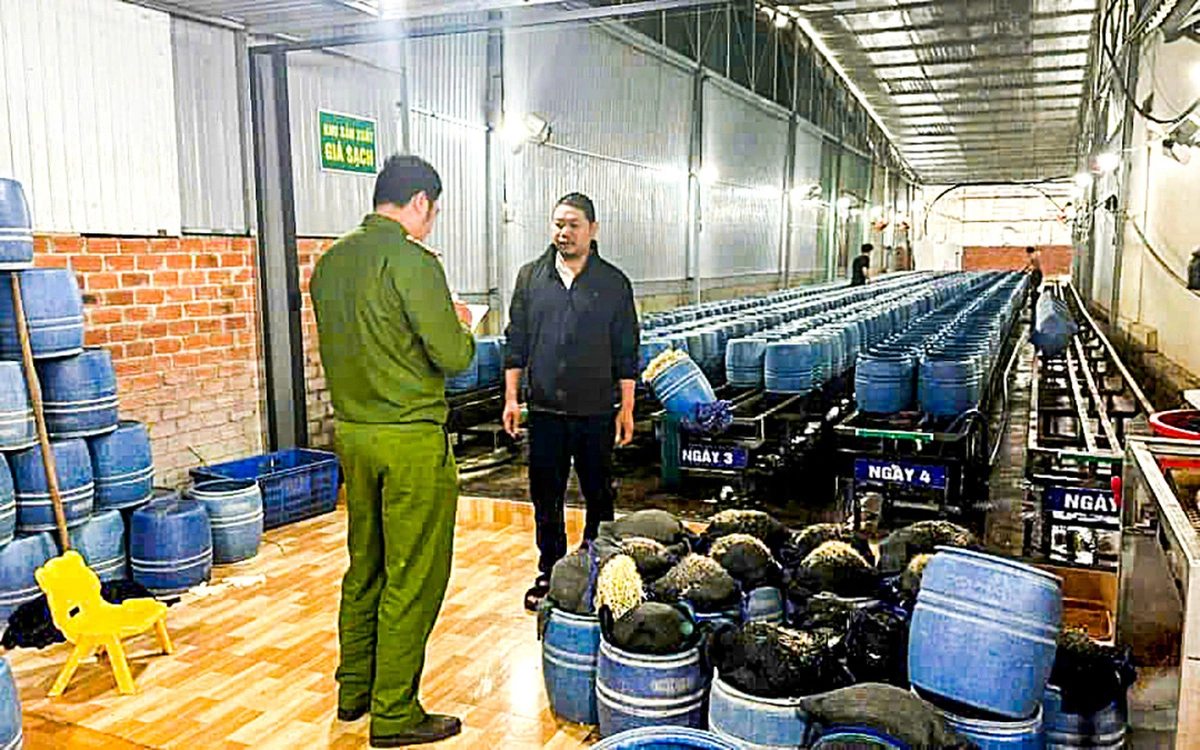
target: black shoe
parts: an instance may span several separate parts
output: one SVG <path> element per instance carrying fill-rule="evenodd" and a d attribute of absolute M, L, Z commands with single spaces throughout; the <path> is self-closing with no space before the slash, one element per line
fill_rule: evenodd
<path fill-rule="evenodd" d="M 527 591 L 524 598 L 524 606 L 527 611 L 532 612 L 536 612 L 541 602 L 548 594 L 550 590 L 550 585 L 548 577 L 539 576 L 535 581 L 535 585 Z"/>
<path fill-rule="evenodd" d="M 364 708 L 348 709 L 338 707 L 337 715 L 338 721 L 347 722 L 353 722 L 357 721 L 369 713 L 369 709 L 365 707 Z"/>
<path fill-rule="evenodd" d="M 378 735 L 372 732 L 370 736 L 370 747 L 375 748 L 390 748 L 432 743 L 448 739 L 460 734 L 462 726 L 459 718 L 451 716 L 434 714 L 426 715 L 425 721 L 410 730 L 394 734 L 384 735 Z"/>

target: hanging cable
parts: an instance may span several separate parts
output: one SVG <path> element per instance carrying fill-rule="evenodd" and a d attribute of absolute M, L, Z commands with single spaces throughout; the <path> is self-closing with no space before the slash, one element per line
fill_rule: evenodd
<path fill-rule="evenodd" d="M 1137 113 L 1145 119 L 1157 124 L 1173 126 L 1182 122 L 1200 106 L 1200 98 L 1196 99 L 1188 108 L 1178 115 L 1172 118 L 1160 118 L 1145 110 L 1137 101 L 1135 93 L 1130 92 L 1117 60 L 1118 55 L 1114 53 L 1110 45 L 1109 34 L 1109 21 L 1116 5 L 1117 0 L 1110 0 L 1107 7 L 1100 20 L 1100 42 L 1104 53 L 1112 68 L 1110 76 L 1116 80 L 1123 96 L 1130 104 Z"/>

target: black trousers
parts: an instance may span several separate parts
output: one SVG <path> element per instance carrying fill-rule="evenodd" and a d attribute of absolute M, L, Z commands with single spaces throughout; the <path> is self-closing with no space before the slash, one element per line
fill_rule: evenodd
<path fill-rule="evenodd" d="M 539 571 L 547 577 L 555 563 L 568 553 L 564 514 L 564 498 L 573 459 L 586 505 L 585 540 L 594 539 L 597 535 L 599 523 L 614 519 L 614 491 L 612 485 L 612 458 L 615 436 L 615 414 L 579 417 L 531 411 L 529 417 L 530 456 L 529 463 L 531 495 L 535 510 L 536 536 L 540 554 Z"/>

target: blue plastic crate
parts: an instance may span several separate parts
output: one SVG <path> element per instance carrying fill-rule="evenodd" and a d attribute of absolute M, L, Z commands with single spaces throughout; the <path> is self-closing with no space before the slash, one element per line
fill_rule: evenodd
<path fill-rule="evenodd" d="M 284 451 L 193 469 L 189 472 L 194 482 L 218 479 L 257 480 L 263 496 L 264 527 L 270 529 L 332 511 L 336 505 L 339 480 L 339 463 L 335 454 L 323 451 L 304 449 L 289 449 Z"/>

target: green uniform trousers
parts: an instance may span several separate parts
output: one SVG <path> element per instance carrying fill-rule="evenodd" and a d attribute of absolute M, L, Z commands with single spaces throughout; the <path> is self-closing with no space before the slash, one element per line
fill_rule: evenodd
<path fill-rule="evenodd" d="M 349 569 L 344 577 L 339 618 L 340 663 L 336 675 L 339 685 L 338 708 L 353 710 L 370 708 L 372 734 L 385 735 L 409 730 L 426 718 L 418 697 L 427 641 L 440 609 L 450 574 L 457 500 L 457 468 L 442 426 L 431 423 L 388 425 L 337 422 L 336 450 L 345 474 L 348 517 Z"/>

